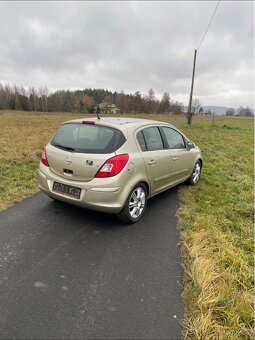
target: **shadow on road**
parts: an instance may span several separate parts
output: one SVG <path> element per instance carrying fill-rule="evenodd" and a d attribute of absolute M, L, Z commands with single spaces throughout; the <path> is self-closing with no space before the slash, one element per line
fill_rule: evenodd
<path fill-rule="evenodd" d="M 60 201 L 49 200 L 48 204 L 42 208 L 52 214 L 56 215 L 57 219 L 65 220 L 63 221 L 72 220 L 77 223 L 76 227 L 84 228 L 84 224 L 90 223 L 91 221 L 95 222 L 88 227 L 94 229 L 92 228 L 100 229 L 104 230 L 105 228 L 109 229 L 130 228 L 134 227 L 136 225 L 144 224 L 142 220 L 150 220 L 154 213 L 160 211 L 164 216 L 164 210 L 167 206 L 167 202 L 172 201 L 177 204 L 177 187 L 168 190 L 160 194 L 149 199 L 147 205 L 147 209 L 144 216 L 140 221 L 135 224 L 127 224 L 119 221 L 116 215 L 99 212 L 79 207 Z M 175 209 L 171 212 L 175 215 Z M 153 218 L 154 222 L 156 222 Z"/>

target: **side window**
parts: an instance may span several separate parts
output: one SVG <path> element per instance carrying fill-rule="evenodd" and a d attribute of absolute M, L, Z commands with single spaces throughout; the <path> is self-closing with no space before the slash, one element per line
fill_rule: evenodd
<path fill-rule="evenodd" d="M 168 143 L 170 149 L 182 149 L 186 148 L 185 145 L 184 140 L 181 134 L 173 129 L 165 127 L 162 128 Z"/>
<path fill-rule="evenodd" d="M 142 151 L 146 151 L 146 146 L 144 138 L 142 131 L 139 131 L 137 134 L 137 140 L 139 144 Z"/>
<path fill-rule="evenodd" d="M 163 142 L 158 128 L 156 127 L 150 127 L 143 130 L 143 134 L 145 139 L 145 141 L 147 148 L 148 151 L 159 150 L 164 149 Z"/>

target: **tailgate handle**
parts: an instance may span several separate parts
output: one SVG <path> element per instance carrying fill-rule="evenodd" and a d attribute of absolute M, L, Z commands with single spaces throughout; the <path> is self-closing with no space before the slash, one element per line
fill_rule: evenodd
<path fill-rule="evenodd" d="M 63 169 L 63 171 L 64 173 L 69 175 L 73 174 L 73 170 L 67 169 Z"/>
<path fill-rule="evenodd" d="M 176 161 L 180 158 L 177 157 L 173 157 L 173 161 Z"/>

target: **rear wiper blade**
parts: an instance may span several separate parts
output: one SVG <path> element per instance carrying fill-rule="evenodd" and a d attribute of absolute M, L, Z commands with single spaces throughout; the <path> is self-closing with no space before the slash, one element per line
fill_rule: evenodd
<path fill-rule="evenodd" d="M 56 146 L 67 150 L 73 151 L 76 150 L 72 147 L 66 146 L 56 143 L 53 144 Z"/>

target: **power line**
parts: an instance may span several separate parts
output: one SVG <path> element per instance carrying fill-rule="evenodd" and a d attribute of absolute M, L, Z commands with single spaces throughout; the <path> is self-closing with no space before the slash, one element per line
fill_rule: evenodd
<path fill-rule="evenodd" d="M 220 2 L 220 0 L 218 0 L 218 2 L 212 16 L 210 21 L 203 36 L 197 49 L 197 51 L 199 50 L 207 33 L 212 22 L 216 12 L 219 4 Z"/>
<path fill-rule="evenodd" d="M 220 2 L 220 0 L 218 0 L 218 2 L 212 16 L 208 25 L 203 36 L 197 49 L 195 49 L 194 56 L 193 66 L 192 77 L 191 88 L 189 101 L 187 119 L 188 117 L 188 125 L 191 125 L 192 118 L 192 114 L 191 110 L 192 102 L 193 91 L 194 83 L 195 72 L 196 62 L 196 57 L 197 53 L 201 46 L 204 40 L 212 22 L 218 7 Z"/>

